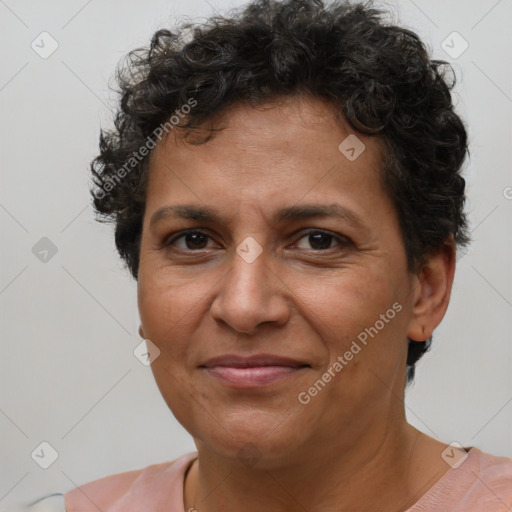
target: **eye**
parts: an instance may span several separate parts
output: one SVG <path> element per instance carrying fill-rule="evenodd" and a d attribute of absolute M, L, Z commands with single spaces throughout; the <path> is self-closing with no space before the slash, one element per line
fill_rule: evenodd
<path fill-rule="evenodd" d="M 165 246 L 175 246 L 182 250 L 186 251 L 190 251 L 206 249 L 209 248 L 205 245 L 207 245 L 209 238 L 211 241 L 211 237 L 206 234 L 199 231 L 194 231 L 190 231 L 182 232 L 181 234 L 169 240 L 164 243 Z M 175 242 L 183 238 L 181 245 Z"/>
<path fill-rule="evenodd" d="M 349 241 L 343 237 L 336 236 L 330 233 L 322 231 L 316 230 L 311 230 L 299 239 L 301 240 L 306 239 L 306 243 L 310 245 L 310 247 L 300 247 L 300 243 L 297 243 L 297 247 L 305 249 L 318 250 L 320 251 L 330 249 L 336 246 L 331 245 L 335 242 L 340 246 L 344 246 L 348 245 Z"/>
<path fill-rule="evenodd" d="M 296 248 L 317 251 L 325 251 L 336 247 L 336 245 L 343 247 L 347 246 L 351 241 L 345 237 L 339 236 L 319 230 L 311 230 L 303 235 L 295 245 Z M 208 234 L 195 230 L 188 230 L 180 233 L 164 242 L 164 247 L 172 246 L 182 251 L 189 251 L 193 252 L 208 249 L 208 242 L 214 240 Z M 305 240 L 305 242 L 300 241 Z"/>

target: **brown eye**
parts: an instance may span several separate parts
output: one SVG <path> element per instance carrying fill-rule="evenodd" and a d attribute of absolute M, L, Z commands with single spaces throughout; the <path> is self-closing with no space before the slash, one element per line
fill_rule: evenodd
<path fill-rule="evenodd" d="M 165 244 L 167 246 L 176 246 L 180 249 L 185 250 L 199 250 L 207 248 L 207 244 L 210 237 L 202 232 L 196 231 L 188 231 L 174 238 Z M 181 245 L 175 242 L 182 239 Z"/>
<path fill-rule="evenodd" d="M 297 245 L 299 248 L 315 250 L 321 251 L 324 250 L 331 249 L 336 246 L 332 244 L 335 242 L 340 246 L 344 246 L 348 242 L 332 234 L 321 231 L 315 230 L 307 233 L 299 240 L 306 240 L 309 247 L 301 247 L 299 242 Z"/>

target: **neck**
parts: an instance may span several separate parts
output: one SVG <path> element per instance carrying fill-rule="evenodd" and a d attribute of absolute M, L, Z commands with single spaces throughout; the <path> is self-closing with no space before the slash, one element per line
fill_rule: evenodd
<path fill-rule="evenodd" d="M 299 510 L 314 512 L 329 510 L 345 511 L 406 510 L 449 469 L 439 456 L 445 446 L 421 433 L 403 421 L 396 429 L 385 428 L 379 435 L 372 434 L 362 436 L 354 443 L 344 444 L 342 439 L 323 440 L 309 450 L 301 449 L 301 455 L 285 462 L 266 464 L 263 460 L 252 466 L 218 456 L 198 443 L 198 459 L 188 474 L 185 484 L 185 510 L 195 509 L 199 512 L 225 512 L 270 510 L 274 512 L 287 512 Z"/>

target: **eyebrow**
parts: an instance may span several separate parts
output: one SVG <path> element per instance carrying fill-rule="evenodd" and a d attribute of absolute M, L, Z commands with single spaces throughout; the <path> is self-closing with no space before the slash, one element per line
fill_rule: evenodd
<path fill-rule="evenodd" d="M 332 217 L 339 218 L 361 229 L 367 227 L 362 219 L 351 210 L 338 204 L 321 205 L 319 204 L 306 204 L 298 206 L 297 205 L 283 208 L 274 213 L 272 217 L 272 222 L 277 224 L 288 221 L 307 219 L 322 217 Z M 221 223 L 222 219 L 215 211 L 208 207 L 192 205 L 174 205 L 162 207 L 155 211 L 150 220 L 150 227 L 165 219 L 174 218 L 187 219 L 210 223 Z"/>

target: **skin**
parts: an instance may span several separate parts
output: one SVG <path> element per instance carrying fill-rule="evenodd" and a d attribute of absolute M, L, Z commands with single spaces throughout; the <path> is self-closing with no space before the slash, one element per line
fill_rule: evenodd
<path fill-rule="evenodd" d="M 198 512 L 239 511 L 401 511 L 412 505 L 450 469 L 440 456 L 446 445 L 414 429 L 406 421 L 403 402 L 406 370 L 407 339 L 426 340 L 442 319 L 447 308 L 455 269 L 455 247 L 450 239 L 417 274 L 409 273 L 396 211 L 381 183 L 379 174 L 384 148 L 379 138 L 357 135 L 366 148 L 356 160 L 350 162 L 337 147 L 353 130 L 341 119 L 335 119 L 331 105 L 314 97 L 291 97 L 257 108 L 239 102 L 214 121 L 225 128 L 204 145 L 187 145 L 178 129 L 171 133 L 152 154 L 141 245 L 138 290 L 142 337 L 151 340 L 161 351 L 151 366 L 158 386 L 171 411 L 194 439 L 199 457 L 185 477 L 184 510 L 195 508 Z M 209 358 L 230 353 L 242 355 L 269 353 L 303 360 L 311 366 L 278 383 L 256 389 L 231 389 L 197 366 Z M 363 330 L 373 325 L 397 302 L 403 307 L 305 406 L 297 400 L 298 394 L 308 390 L 345 353 Z M 283 207 L 311 204 L 341 204 L 362 219 L 364 226 L 356 226 L 341 218 L 319 217 L 273 222 L 271 214 Z M 180 204 L 211 207 L 221 218 L 213 222 L 167 217 L 150 226 L 151 217 L 161 207 Z M 249 235 L 262 247 L 262 253 L 250 264 L 235 251 Z M 184 229 L 196 229 L 208 237 L 174 239 Z M 309 236 L 314 229 L 328 233 L 317 242 Z M 240 454 L 248 451 L 255 456 L 249 464 Z"/>

